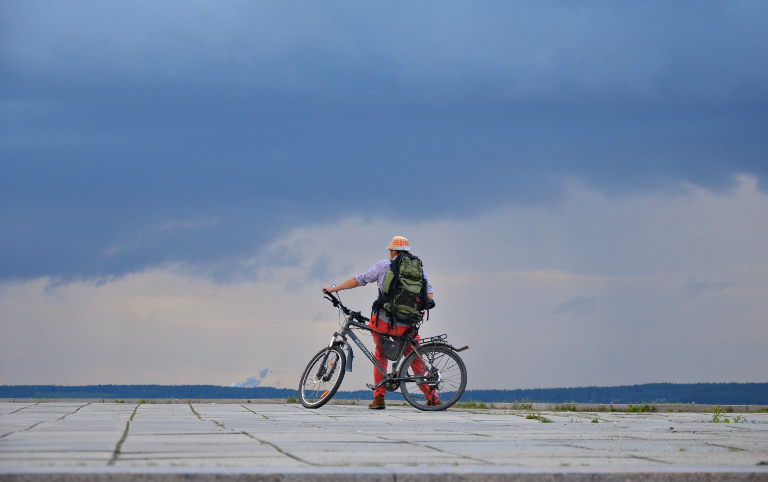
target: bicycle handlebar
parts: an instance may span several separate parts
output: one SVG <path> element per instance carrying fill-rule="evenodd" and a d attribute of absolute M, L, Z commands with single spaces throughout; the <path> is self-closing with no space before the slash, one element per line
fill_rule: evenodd
<path fill-rule="evenodd" d="M 334 307 L 338 307 L 341 304 L 342 308 L 345 308 L 338 298 L 335 296 L 330 292 L 326 290 L 322 290 L 325 295 L 324 297 L 333 303 Z"/>
<path fill-rule="evenodd" d="M 356 312 L 349 309 L 345 306 L 343 304 L 338 297 L 333 295 L 333 293 L 324 290 L 325 298 L 332 302 L 333 306 L 341 309 L 345 316 L 351 316 L 355 320 L 361 323 L 367 323 L 371 320 L 368 318 L 363 316 L 360 312 Z M 429 299 L 427 305 L 427 311 L 435 307 L 435 303 L 433 299 Z"/>
<path fill-rule="evenodd" d="M 357 321 L 362 323 L 366 323 L 370 320 L 365 317 L 359 312 L 352 311 L 345 306 L 341 303 L 340 299 L 328 291 L 324 291 L 326 296 L 324 297 L 333 303 L 334 307 L 339 307 L 346 316 L 350 316 Z"/>

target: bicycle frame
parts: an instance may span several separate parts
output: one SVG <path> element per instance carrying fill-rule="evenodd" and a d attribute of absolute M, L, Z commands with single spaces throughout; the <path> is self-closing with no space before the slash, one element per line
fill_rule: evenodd
<path fill-rule="evenodd" d="M 304 407 L 312 409 L 321 407 L 335 395 L 343 380 L 345 371 L 352 371 L 353 345 L 357 346 L 374 366 L 374 378 L 382 378 L 376 385 L 366 384 L 372 390 L 400 391 L 405 400 L 415 408 L 426 411 L 445 410 L 457 402 L 464 392 L 467 383 L 466 366 L 456 352 L 467 350 L 467 346 L 458 349 L 449 343 L 446 334 L 422 338 L 418 334 L 419 324 L 403 331 L 397 330 L 394 335 L 387 329 L 384 334 L 370 324 L 371 320 L 360 313 L 349 309 L 342 304 L 340 299 L 326 291 L 326 297 L 344 316 L 340 328 L 333 335 L 329 344 L 314 355 L 301 376 L 299 388 L 300 401 Z M 391 345 L 380 338 L 383 350 L 392 362 L 391 372 L 387 373 L 388 362 L 380 363 L 375 355 L 362 343 L 360 334 L 363 330 L 395 340 L 400 345 Z M 433 302 L 427 308 L 434 308 Z"/>
<path fill-rule="evenodd" d="M 397 359 L 392 365 L 392 370 L 389 375 L 378 362 L 374 356 L 360 340 L 352 328 L 375 332 L 373 329 L 366 325 L 347 318 L 346 322 L 341 331 L 334 334 L 328 347 L 330 348 L 335 345 L 345 344 L 349 344 L 348 337 L 358 346 L 373 365 L 385 378 L 373 387 L 374 389 L 388 381 L 394 381 L 398 382 L 402 380 L 419 382 L 420 381 L 425 382 L 423 377 L 399 377 L 395 376 L 398 367 L 405 350 L 409 346 L 421 356 L 421 354 L 414 343 L 406 337 L 398 337 L 390 335 L 397 339 L 398 338 L 402 340 Z"/>
<path fill-rule="evenodd" d="M 367 321 L 371 321 L 359 313 L 351 311 L 344 306 L 339 300 L 334 297 L 329 299 L 336 305 L 338 303 L 341 307 L 345 317 L 345 321 L 340 331 L 334 333 L 328 346 L 329 349 L 338 345 L 349 345 L 347 337 L 351 338 L 374 366 L 384 377 L 381 382 L 368 388 L 375 389 L 387 382 L 411 381 L 420 384 L 424 384 L 435 385 L 439 383 L 440 379 L 429 381 L 424 376 L 402 377 L 397 377 L 396 375 L 399 364 L 407 347 L 410 346 L 417 354 L 421 359 L 422 355 L 418 348 L 418 344 L 409 336 L 402 336 L 388 335 L 394 338 L 402 340 L 397 359 L 393 361 L 392 370 L 390 374 L 383 368 L 354 332 L 353 329 L 365 330 L 374 333 L 375 331 L 366 324 L 355 321 L 356 318 Z M 330 350 L 324 358 L 322 366 L 324 367 Z M 323 372 L 318 375 L 324 375 Z"/>

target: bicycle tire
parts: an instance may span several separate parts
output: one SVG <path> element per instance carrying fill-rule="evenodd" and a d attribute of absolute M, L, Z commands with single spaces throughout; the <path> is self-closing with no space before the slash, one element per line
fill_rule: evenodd
<path fill-rule="evenodd" d="M 329 401 L 335 394 L 342 382 L 345 371 L 346 359 L 342 349 L 336 346 L 329 348 L 325 348 L 317 353 L 310 361 L 301 376 L 299 390 L 299 401 L 304 407 L 312 409 L 319 408 Z M 331 372 L 318 378 L 317 374 L 321 367 L 322 360 L 326 353 L 330 354 L 325 363 L 326 370 L 330 368 Z"/>
<path fill-rule="evenodd" d="M 419 384 L 414 381 L 400 380 L 400 391 L 408 403 L 419 410 L 430 411 L 437 411 L 444 410 L 455 404 L 461 397 L 466 387 L 467 379 L 466 367 L 463 361 L 455 351 L 449 347 L 442 345 L 427 345 L 419 348 L 422 354 L 422 360 L 427 370 L 437 369 L 441 378 L 434 391 L 439 397 L 440 405 L 430 406 L 426 395 L 422 391 Z M 414 377 L 411 366 L 417 357 L 417 353 L 413 351 L 405 359 L 399 371 L 399 377 Z"/>

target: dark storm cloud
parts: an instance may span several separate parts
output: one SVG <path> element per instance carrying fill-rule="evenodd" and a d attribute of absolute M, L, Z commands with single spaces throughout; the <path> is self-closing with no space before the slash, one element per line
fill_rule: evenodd
<path fill-rule="evenodd" d="M 615 193 L 664 187 L 682 180 L 715 187 L 729 185 L 735 172 L 753 172 L 763 183 L 768 170 L 768 34 L 764 26 L 768 5 L 764 2 L 669 2 L 630 4 L 617 2 L 413 3 L 368 4 L 156 2 L 4 2 L 0 16 L 0 224 L 0 278 L 27 278 L 46 275 L 67 278 L 119 275 L 170 261 L 217 268 L 224 277 L 232 264 L 290 227 L 323 222 L 342 215 L 383 215 L 403 205 L 410 220 L 465 216 L 505 203 L 547 203 L 557 199 L 567 176 L 577 176 L 599 189 Z"/>

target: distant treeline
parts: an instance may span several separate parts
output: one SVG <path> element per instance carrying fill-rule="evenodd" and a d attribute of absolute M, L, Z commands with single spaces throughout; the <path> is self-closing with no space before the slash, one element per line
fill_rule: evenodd
<path fill-rule="evenodd" d="M 686 384 L 657 383 L 627 386 L 536 389 L 502 390 L 474 390 L 466 392 L 462 399 L 488 402 L 519 401 L 561 403 L 571 402 L 582 403 L 622 404 L 643 402 L 644 403 L 677 403 L 763 405 L 768 404 L 768 383 L 708 383 Z"/>
<path fill-rule="evenodd" d="M 499 402 L 592 403 L 688 403 L 711 404 L 745 404 L 768 405 L 768 383 L 709 383 L 687 384 L 660 383 L 627 386 L 502 390 L 467 390 L 461 399 L 465 401 Z M 73 386 L 43 385 L 1 385 L 0 398 L 79 398 L 112 399 L 284 399 L 297 396 L 296 389 L 263 387 L 247 388 L 236 388 L 211 385 L 95 385 Z M 356 399 L 367 399 L 372 397 L 370 390 L 338 392 L 335 398 Z M 398 393 L 391 396 L 400 398 Z"/>
<path fill-rule="evenodd" d="M 210 385 L 94 385 L 72 386 L 44 385 L 13 385 L 11 386 L 0 386 L 0 398 L 70 398 L 139 399 L 195 399 L 199 398 L 214 399 L 240 399 L 285 398 L 298 395 L 296 389 L 263 387 L 247 388 L 239 388 Z"/>

